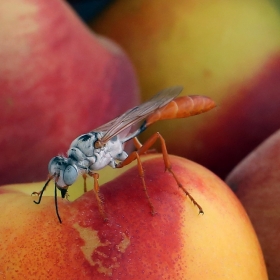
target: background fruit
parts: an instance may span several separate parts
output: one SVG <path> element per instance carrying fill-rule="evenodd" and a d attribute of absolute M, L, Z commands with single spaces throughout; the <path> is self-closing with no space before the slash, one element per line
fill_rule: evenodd
<path fill-rule="evenodd" d="M 186 87 L 183 94 L 199 94 L 211 96 L 220 107 L 216 110 L 189 120 L 164 122 L 151 128 L 142 139 L 144 140 L 155 131 L 161 131 L 166 140 L 169 151 L 194 160 L 209 168 L 217 174 L 224 178 L 243 157 L 279 127 L 280 119 L 275 117 L 279 111 L 277 104 L 280 104 L 280 14 L 275 2 L 266 0 L 256 1 L 250 0 L 212 1 L 180 0 L 171 1 L 165 0 L 139 0 L 135 1 L 125 0 L 117 0 L 99 17 L 90 24 L 94 30 L 111 38 L 117 42 L 125 49 L 135 66 L 139 77 L 143 100 L 161 89 L 178 83 Z"/>
<path fill-rule="evenodd" d="M 275 280 L 280 278 L 280 259 L 279 255 L 280 249 L 279 233 L 280 223 L 280 174 L 279 170 L 280 162 L 280 129 L 270 137 L 251 153 L 240 163 L 234 169 L 227 178 L 227 182 L 235 192 L 245 208 L 253 224 L 262 247 L 269 275 L 269 279 Z"/>
<path fill-rule="evenodd" d="M 198 210 L 178 187 L 170 174 L 165 172 L 161 155 L 148 156 L 143 164 L 147 186 L 151 199 L 157 212 L 156 216 L 151 216 L 150 209 L 144 194 L 137 167 L 132 168 L 114 180 L 102 186 L 101 191 L 109 221 L 105 224 L 98 211 L 93 192 L 88 192 L 73 202 L 59 200 L 59 210 L 63 223 L 59 224 L 56 218 L 52 197 L 44 197 L 40 205 L 33 204 L 29 189 L 24 195 L 25 188 L 19 185 L 17 191 L 9 186 L 0 188 L 0 202 L 3 210 L 0 217 L 0 258 L 6 261 L 0 263 L 0 270 L 7 279 L 12 277 L 34 279 L 42 278 L 69 279 L 106 279 L 110 278 L 133 279 L 228 279 L 249 280 L 267 279 L 266 271 L 257 238 L 245 211 L 230 189 L 216 176 L 201 166 L 182 158 L 171 156 L 172 167 L 182 183 L 204 209 L 205 215 L 198 215 Z M 26 187 L 36 190 L 37 186 L 30 184 Z M 69 189 L 83 186 L 74 185 Z"/>
<path fill-rule="evenodd" d="M 73 139 L 82 133 L 87 132 L 119 115 L 139 102 L 137 84 L 133 69 L 128 59 L 118 46 L 106 38 L 96 35 L 89 31 L 71 10 L 65 2 L 60 0 L 38 1 L 27 0 L 25 1 L 13 0 L 1 2 L 0 7 L 0 134 L 1 155 L 0 166 L 0 184 L 44 180 L 47 175 L 47 166 L 50 159 L 59 153 L 66 153 L 69 146 Z"/>

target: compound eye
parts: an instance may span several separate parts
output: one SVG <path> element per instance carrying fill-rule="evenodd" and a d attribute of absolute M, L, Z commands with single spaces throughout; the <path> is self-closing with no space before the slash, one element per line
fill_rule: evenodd
<path fill-rule="evenodd" d="M 63 175 L 63 179 L 66 185 L 69 186 L 73 184 L 76 180 L 78 176 L 78 171 L 76 167 L 77 166 L 71 165 L 67 165 L 65 169 Z"/>

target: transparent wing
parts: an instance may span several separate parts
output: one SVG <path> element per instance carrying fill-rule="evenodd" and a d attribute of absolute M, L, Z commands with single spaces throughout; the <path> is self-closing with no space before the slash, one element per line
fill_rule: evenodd
<path fill-rule="evenodd" d="M 105 143 L 115 136 L 119 134 L 126 129 L 130 127 L 144 119 L 156 110 L 164 106 L 170 102 L 179 95 L 183 88 L 182 86 L 175 86 L 163 90 L 158 93 L 154 96 L 148 101 L 144 103 L 129 110 L 120 116 L 105 124 L 99 127 L 94 130 L 95 132 L 99 131 L 106 132 L 100 140 L 103 144 Z"/>

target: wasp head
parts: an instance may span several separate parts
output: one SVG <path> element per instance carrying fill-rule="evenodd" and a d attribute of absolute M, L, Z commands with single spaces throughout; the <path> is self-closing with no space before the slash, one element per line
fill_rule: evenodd
<path fill-rule="evenodd" d="M 54 177 L 56 182 L 56 186 L 60 189 L 68 188 L 68 186 L 72 185 L 76 180 L 78 176 L 78 170 L 77 166 L 73 163 L 71 159 L 60 156 L 55 156 L 57 157 L 52 158 L 50 162 L 49 161 L 48 170 L 50 175 Z"/>

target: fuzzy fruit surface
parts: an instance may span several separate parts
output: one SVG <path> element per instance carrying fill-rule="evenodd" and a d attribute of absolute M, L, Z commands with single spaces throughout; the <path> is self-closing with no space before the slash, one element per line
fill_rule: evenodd
<path fill-rule="evenodd" d="M 258 241 L 247 214 L 231 190 L 215 175 L 196 163 L 174 156 L 170 157 L 174 171 L 183 185 L 203 208 L 205 215 L 198 215 L 198 210 L 178 187 L 172 175 L 165 171 L 161 155 L 154 155 L 148 158 L 142 157 L 148 191 L 157 214 L 152 216 L 136 166 L 101 187 L 101 193 L 109 222 L 104 222 L 99 212 L 93 191 L 89 191 L 73 202 L 59 199 L 59 210 L 63 223 L 60 225 L 55 214 L 53 197 L 44 197 L 40 205 L 35 205 L 29 191 L 25 193 L 23 186 L 7 186 L 0 188 L 0 201 L 2 209 L 0 219 L 0 258 L 6 260 L 0 263 L 0 270 L 6 278 L 29 279 L 47 278 L 58 279 L 206 279 L 266 280 L 267 276 L 263 258 Z M 29 184 L 28 188 L 35 188 L 35 184 Z M 74 185 L 70 187 L 77 188 L 82 186 Z"/>

